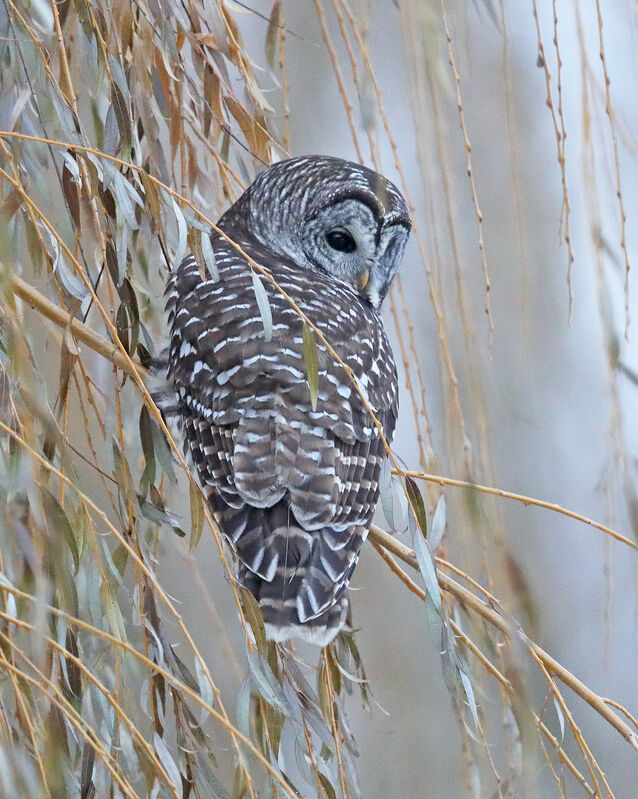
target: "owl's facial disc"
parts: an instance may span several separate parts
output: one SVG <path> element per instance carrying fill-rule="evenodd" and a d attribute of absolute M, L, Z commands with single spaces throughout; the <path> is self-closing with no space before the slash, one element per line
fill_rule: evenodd
<path fill-rule="evenodd" d="M 378 308 L 399 265 L 408 235 L 408 229 L 405 223 L 387 224 L 365 203 L 353 198 L 346 198 L 324 208 L 309 220 L 301 233 L 301 243 L 304 253 L 312 265 L 354 287 L 356 291 L 374 307 Z"/>

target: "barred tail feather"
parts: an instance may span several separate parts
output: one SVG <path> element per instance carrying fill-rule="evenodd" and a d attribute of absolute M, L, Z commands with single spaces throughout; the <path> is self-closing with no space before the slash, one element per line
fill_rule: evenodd
<path fill-rule="evenodd" d="M 286 501 L 282 500 L 270 508 L 243 507 L 238 509 L 227 508 L 221 511 L 224 531 L 233 542 L 240 560 L 239 579 L 258 599 L 263 613 L 267 636 L 271 640 L 282 641 L 295 636 L 323 647 L 333 639 L 346 622 L 349 605 L 346 593 L 346 587 L 357 563 L 361 546 L 367 534 L 367 528 L 357 527 L 340 530 L 328 527 L 310 531 L 299 526 Z"/>

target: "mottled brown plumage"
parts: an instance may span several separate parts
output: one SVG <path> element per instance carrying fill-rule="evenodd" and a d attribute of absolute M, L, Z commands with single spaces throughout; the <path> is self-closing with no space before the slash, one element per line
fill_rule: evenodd
<path fill-rule="evenodd" d="M 259 599 L 269 637 L 279 640 L 295 635 L 325 645 L 345 623 L 347 604 L 345 593 L 379 497 L 378 479 L 384 455 L 383 443 L 362 399 L 346 373 L 318 338 L 319 377 L 317 403 L 313 411 L 302 344 L 303 322 L 288 300 L 264 279 L 272 320 L 272 331 L 265 325 L 256 299 L 251 266 L 221 235 L 210 236 L 220 280 L 202 279 L 193 258 L 187 258 L 170 278 L 167 305 L 171 327 L 169 378 L 177 392 L 178 410 L 200 482 L 240 560 L 239 578 Z M 283 162 L 267 169 L 220 220 L 219 227 L 265 269 L 313 322 L 351 370 L 390 442 L 397 415 L 397 377 L 393 357 L 377 309 L 398 266 L 409 230 L 408 212 L 399 191 L 374 172 L 338 159 L 314 156 Z"/>

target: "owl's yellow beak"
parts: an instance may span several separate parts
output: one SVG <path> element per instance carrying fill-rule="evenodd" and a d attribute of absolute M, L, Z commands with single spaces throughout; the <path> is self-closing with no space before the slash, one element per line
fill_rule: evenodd
<path fill-rule="evenodd" d="M 358 281 L 358 287 L 360 291 L 363 291 L 369 283 L 371 270 L 367 269 L 361 276 Z"/>

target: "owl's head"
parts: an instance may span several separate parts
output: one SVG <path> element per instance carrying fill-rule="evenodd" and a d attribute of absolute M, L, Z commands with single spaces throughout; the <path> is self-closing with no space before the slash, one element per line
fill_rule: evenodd
<path fill-rule="evenodd" d="M 232 215 L 234 225 L 240 220 L 261 243 L 306 269 L 316 270 L 353 287 L 363 299 L 375 308 L 379 307 L 400 264 L 411 227 L 407 205 L 400 191 L 390 182 L 372 170 L 344 160 L 323 156 L 304 156 L 280 162 L 263 171 L 235 205 Z"/>

